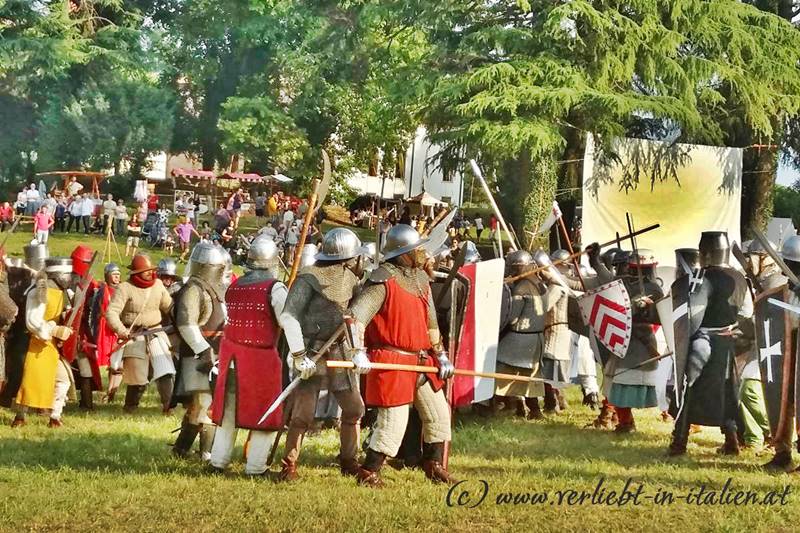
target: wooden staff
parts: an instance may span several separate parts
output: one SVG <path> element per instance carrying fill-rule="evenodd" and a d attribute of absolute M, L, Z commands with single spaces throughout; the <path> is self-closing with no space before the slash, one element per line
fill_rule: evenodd
<path fill-rule="evenodd" d="M 514 251 L 520 249 L 515 241 L 515 235 L 510 230 L 504 219 L 482 174 L 475 160 L 471 158 L 470 163 L 475 177 L 479 180 L 490 203 L 500 224 L 509 237 L 511 246 Z M 502 238 L 501 240 L 501 247 L 502 245 Z"/>
<path fill-rule="evenodd" d="M 425 229 L 420 235 L 421 238 L 424 238 L 428 236 L 433 228 L 437 225 L 448 215 L 450 211 L 446 209 L 442 209 L 440 213 L 434 219 Z"/>
<path fill-rule="evenodd" d="M 308 229 L 314 216 L 316 209 L 315 210 L 320 184 L 320 179 L 313 179 L 312 192 L 309 201 L 307 210 L 304 219 L 301 234 L 295 252 L 289 278 L 287 282 L 287 286 L 291 286 L 296 278 L 298 272 L 302 250 L 305 244 Z"/>
<path fill-rule="evenodd" d="M 500 373 L 474 371 L 463 369 L 455 369 L 455 375 L 500 379 L 516 381 L 537 382 L 549 382 L 551 381 L 539 378 Z M 374 370 L 392 370 L 438 374 L 440 368 L 433 366 L 411 365 L 372 362 L 370 367 Z M 350 361 L 327 360 L 326 363 L 328 368 L 345 368 L 350 369 L 354 368 L 354 364 Z"/>
<path fill-rule="evenodd" d="M 581 274 L 579 266 L 578 256 L 575 255 L 570 237 L 565 224 L 563 220 L 563 215 L 558 217 L 558 222 L 562 233 L 567 245 L 567 248 L 571 256 L 573 256 L 573 264 L 577 275 L 579 279 L 582 286 L 584 293 L 586 290 L 586 285 L 584 280 Z"/>
<path fill-rule="evenodd" d="M 586 253 L 586 250 L 580 252 L 574 253 L 568 257 L 561 260 L 554 261 L 551 265 L 537 268 L 522 274 L 505 278 L 504 282 L 509 283 L 521 279 L 526 278 L 548 269 L 550 266 L 554 266 L 569 262 L 578 257 Z M 660 224 L 654 224 L 650 226 L 634 232 L 630 235 L 626 235 L 621 238 L 625 239 L 651 231 L 660 227 Z M 616 243 L 617 238 L 599 245 L 598 246 L 600 249 Z"/>

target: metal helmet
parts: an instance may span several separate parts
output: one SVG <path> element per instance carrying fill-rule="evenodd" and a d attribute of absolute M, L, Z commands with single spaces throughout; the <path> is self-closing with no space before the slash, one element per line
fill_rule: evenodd
<path fill-rule="evenodd" d="M 559 261 L 563 261 L 570 258 L 570 254 L 567 250 L 561 249 L 553 251 L 550 255 L 550 257 L 553 262 Z"/>
<path fill-rule="evenodd" d="M 632 255 L 632 252 L 627 250 L 621 250 L 615 254 L 612 260 L 612 266 L 627 265 Z"/>
<path fill-rule="evenodd" d="M 258 270 L 270 269 L 275 267 L 278 261 L 278 247 L 270 235 L 262 234 L 255 237 L 251 243 L 247 255 L 246 266 L 251 269 Z"/>
<path fill-rule="evenodd" d="M 383 259 L 387 260 L 401 256 L 414 250 L 420 247 L 426 243 L 429 239 L 421 239 L 419 234 L 415 229 L 408 225 L 404 224 L 397 224 L 387 231 L 382 247 Z"/>
<path fill-rule="evenodd" d="M 744 251 L 749 254 L 767 254 L 767 252 L 761 243 L 758 239 L 754 239 L 743 244 Z M 778 248 L 776 244 L 771 241 L 767 241 L 773 250 L 777 250 Z"/>
<path fill-rule="evenodd" d="M 25 264 L 31 268 L 38 271 L 43 269 L 45 266 L 45 260 L 50 256 L 46 245 L 38 243 L 31 243 L 24 247 Z"/>
<path fill-rule="evenodd" d="M 619 248 L 616 247 L 608 249 L 599 256 L 600 261 L 604 264 L 607 269 L 612 269 L 615 264 L 615 260 L 618 254 L 619 254 L 623 251 Z"/>
<path fill-rule="evenodd" d="M 545 251 L 540 248 L 533 254 L 533 260 L 538 267 L 547 267 L 552 266 L 552 261 L 549 255 Z"/>
<path fill-rule="evenodd" d="M 178 267 L 177 263 L 174 259 L 170 258 L 164 258 L 159 261 L 157 268 L 157 275 L 160 277 L 178 277 Z"/>
<path fill-rule="evenodd" d="M 648 249 L 639 249 L 631 255 L 628 261 L 629 267 L 633 268 L 654 267 L 658 264 L 653 251 Z"/>
<path fill-rule="evenodd" d="M 205 241 L 201 241 L 193 248 L 187 267 L 188 276 L 201 278 L 210 283 L 215 284 L 220 284 L 222 283 L 227 261 L 224 250 L 221 246 Z"/>
<path fill-rule="evenodd" d="M 68 257 L 50 257 L 44 260 L 44 270 L 48 278 L 57 284 L 57 286 L 63 290 L 65 290 L 70 286 L 72 281 L 73 263 L 72 259 Z"/>
<path fill-rule="evenodd" d="M 517 250 L 509 253 L 505 258 L 506 266 L 528 266 L 534 263 L 534 258 L 528 251 L 524 250 Z"/>
<path fill-rule="evenodd" d="M 800 263 L 800 236 L 796 235 L 788 238 L 784 241 L 781 251 L 781 256 L 785 261 L 789 261 L 797 263 Z"/>
<path fill-rule="evenodd" d="M 474 242 L 470 241 L 466 241 L 464 245 L 466 247 L 466 251 L 464 261 L 465 264 L 469 264 L 476 263 L 481 261 L 481 257 Z"/>
<path fill-rule="evenodd" d="M 85 277 L 89 270 L 94 254 L 93 250 L 88 246 L 81 244 L 75 248 L 71 254 L 73 268 L 73 272 L 80 277 Z"/>
<path fill-rule="evenodd" d="M 140 274 L 144 272 L 149 271 L 156 270 L 156 267 L 153 266 L 151 259 L 148 255 L 140 253 L 134 256 L 129 267 L 130 275 Z"/>
<path fill-rule="evenodd" d="M 579 264 L 578 268 L 581 278 L 592 278 L 597 276 L 597 272 L 592 268 L 583 264 Z"/>
<path fill-rule="evenodd" d="M 695 248 L 681 248 L 675 250 L 676 264 L 677 267 L 676 272 L 676 278 L 680 278 L 683 276 L 688 274 L 682 266 L 684 264 L 693 270 L 700 267 L 700 259 L 699 250 Z"/>
<path fill-rule="evenodd" d="M 361 241 L 353 231 L 349 229 L 341 227 L 330 229 L 324 236 L 322 246 L 322 250 L 315 255 L 315 260 L 332 261 L 338 261 L 351 259 L 362 254 L 362 248 Z"/>
<path fill-rule="evenodd" d="M 313 265 L 316 261 L 315 257 L 319 252 L 318 246 L 308 243 L 310 244 L 305 244 L 301 252 L 299 268 L 304 268 Z"/>
<path fill-rule="evenodd" d="M 698 248 L 700 255 L 700 262 L 703 267 L 718 266 L 727 266 L 729 262 L 730 247 L 727 232 L 723 231 L 707 231 L 702 233 Z"/>
<path fill-rule="evenodd" d="M 232 284 L 233 280 L 234 273 L 233 268 L 233 260 L 231 255 L 228 250 L 223 248 L 222 251 L 225 260 L 223 273 L 222 276 L 222 281 L 223 287 L 228 288 Z"/>

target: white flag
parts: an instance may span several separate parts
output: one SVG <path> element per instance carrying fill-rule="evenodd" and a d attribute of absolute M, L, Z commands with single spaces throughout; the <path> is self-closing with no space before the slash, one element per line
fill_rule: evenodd
<path fill-rule="evenodd" d="M 557 202 L 554 200 L 551 212 L 544 221 L 537 232 L 537 235 L 544 233 L 550 230 L 553 225 L 562 215 L 561 211 Z"/>

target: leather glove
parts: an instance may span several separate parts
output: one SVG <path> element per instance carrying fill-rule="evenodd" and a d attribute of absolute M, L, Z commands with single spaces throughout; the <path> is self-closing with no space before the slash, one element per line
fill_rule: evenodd
<path fill-rule="evenodd" d="M 446 351 L 442 351 L 437 354 L 437 359 L 439 363 L 439 375 L 440 379 L 446 380 L 454 376 L 455 372 L 455 367 L 449 359 Z"/>
<path fill-rule="evenodd" d="M 211 347 L 206 349 L 195 356 L 198 361 L 196 365 L 196 370 L 204 374 L 208 374 L 213 367 L 214 362 L 213 360 Z"/>
<path fill-rule="evenodd" d="M 292 354 L 292 367 L 294 371 L 298 373 L 301 379 L 306 380 L 314 376 L 316 372 L 316 363 L 309 358 L 303 351 L 299 354 Z"/>
<path fill-rule="evenodd" d="M 65 326 L 56 326 L 52 332 L 52 337 L 62 341 L 66 341 L 68 339 L 72 336 L 73 332 L 72 328 Z"/>
<path fill-rule="evenodd" d="M 592 261 L 597 261 L 600 256 L 600 249 L 599 244 L 596 242 L 587 246 L 586 251 L 588 258 Z"/>
<path fill-rule="evenodd" d="M 354 351 L 351 360 L 354 365 L 354 371 L 358 374 L 365 374 L 369 372 L 372 368 L 371 363 L 365 350 L 362 348 Z"/>

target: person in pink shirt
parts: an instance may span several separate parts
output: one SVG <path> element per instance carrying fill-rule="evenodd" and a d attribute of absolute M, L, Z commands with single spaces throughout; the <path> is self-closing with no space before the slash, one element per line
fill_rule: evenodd
<path fill-rule="evenodd" d="M 9 202 L 4 202 L 0 208 L 0 231 L 5 231 L 7 225 L 13 224 L 14 218 L 14 210 Z"/>
<path fill-rule="evenodd" d="M 46 206 L 42 206 L 34 217 L 34 235 L 37 241 L 41 244 L 46 244 L 48 240 L 50 230 L 55 223 L 53 216 L 48 212 L 48 208 Z"/>
<path fill-rule="evenodd" d="M 187 217 L 182 217 L 180 221 L 173 231 L 178 238 L 181 252 L 180 260 L 184 261 L 189 250 L 189 245 L 191 241 L 192 233 L 199 238 L 201 237 Z"/>

